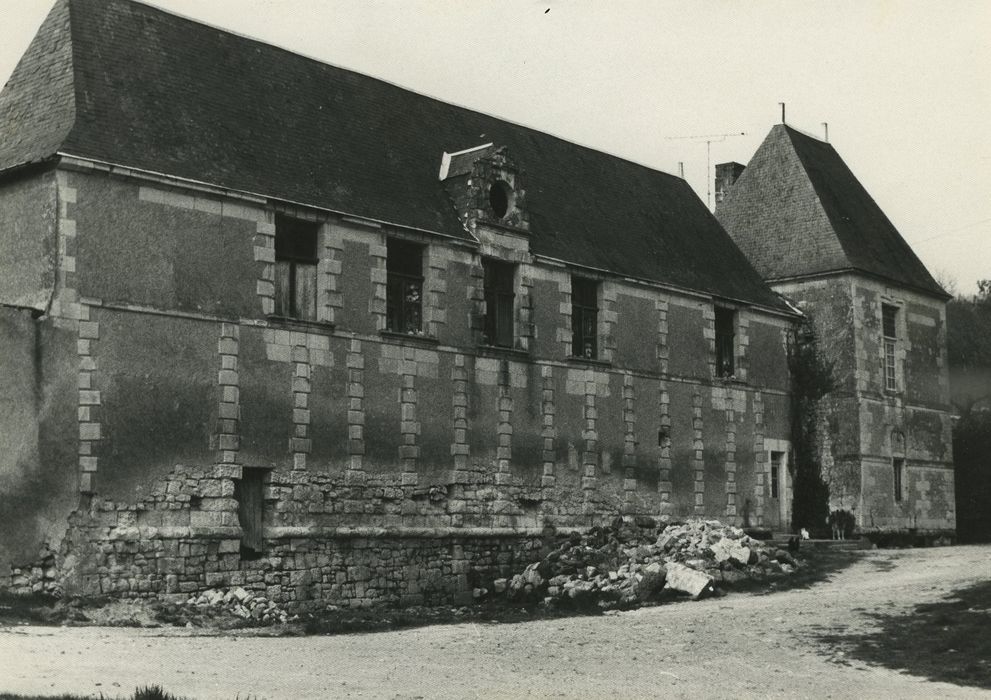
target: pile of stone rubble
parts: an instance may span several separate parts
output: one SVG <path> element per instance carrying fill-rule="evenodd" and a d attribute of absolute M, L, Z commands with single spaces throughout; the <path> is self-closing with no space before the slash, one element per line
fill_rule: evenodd
<path fill-rule="evenodd" d="M 245 620 L 253 620 L 259 623 L 286 623 L 290 618 L 289 614 L 273 601 L 240 587 L 214 588 L 192 596 L 186 601 L 186 605 L 200 610 L 209 609 L 219 612 L 225 612 Z"/>
<path fill-rule="evenodd" d="M 716 594 L 719 582 L 730 584 L 749 579 L 760 579 L 792 573 L 799 564 L 788 552 L 750 537 L 742 530 L 713 520 L 693 520 L 669 526 L 653 537 L 632 528 L 598 528 L 583 536 L 573 535 L 562 545 L 512 578 L 496 579 L 489 588 L 476 588 L 474 597 L 503 596 L 513 600 L 542 600 L 547 606 L 598 607 L 605 609 L 628 607 L 667 596 L 684 595 L 697 599 Z"/>

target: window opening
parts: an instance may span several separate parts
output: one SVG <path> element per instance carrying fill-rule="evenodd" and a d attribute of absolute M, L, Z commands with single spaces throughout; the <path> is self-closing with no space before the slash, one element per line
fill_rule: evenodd
<path fill-rule="evenodd" d="M 422 293 L 423 285 L 422 262 L 422 246 L 394 239 L 387 239 L 387 309 L 386 326 L 387 330 L 399 333 L 422 334 Z"/>
<path fill-rule="evenodd" d="M 484 340 L 486 344 L 502 347 L 514 347 L 514 306 L 515 266 L 511 264 L 483 258 L 484 282 L 484 297 L 486 305 L 484 329 Z"/>
<path fill-rule="evenodd" d="M 715 337 L 716 359 L 716 375 L 720 378 L 734 377 L 735 372 L 734 361 L 735 311 L 731 309 L 715 307 Z"/>
<path fill-rule="evenodd" d="M 242 479 L 234 480 L 234 497 L 237 502 L 239 523 L 242 529 L 242 538 L 241 543 L 242 555 L 259 554 L 264 552 L 265 546 L 263 527 L 264 521 L 264 480 L 268 469 L 262 468 L 242 467 Z"/>
<path fill-rule="evenodd" d="M 301 220 L 278 214 L 276 219 L 275 254 L 275 315 L 284 317 L 305 320 L 316 320 L 318 244 L 319 223 Z"/>
<path fill-rule="evenodd" d="M 895 354 L 895 349 L 897 337 L 896 330 L 897 307 L 882 304 L 882 328 L 884 347 L 884 362 L 885 390 L 896 391 Z"/>
<path fill-rule="evenodd" d="M 905 460 L 902 458 L 894 458 L 893 461 L 894 483 L 894 498 L 895 502 L 901 502 L 903 498 L 903 480 L 904 464 Z"/>
<path fill-rule="evenodd" d="M 780 492 L 781 470 L 785 453 L 772 451 L 770 462 L 771 467 L 770 472 L 771 481 L 770 486 L 770 498 L 780 498 Z"/>
<path fill-rule="evenodd" d="M 572 348 L 573 356 L 593 359 L 597 359 L 597 317 L 598 281 L 576 277 L 572 277 L 572 329 L 573 333 Z"/>
<path fill-rule="evenodd" d="M 496 181 L 489 187 L 489 203 L 492 210 L 496 217 L 500 219 L 504 218 L 510 210 L 510 193 L 509 186 L 504 181 Z"/>

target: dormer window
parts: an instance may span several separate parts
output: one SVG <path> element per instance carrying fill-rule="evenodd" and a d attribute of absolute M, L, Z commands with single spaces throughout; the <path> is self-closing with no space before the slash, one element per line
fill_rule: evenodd
<path fill-rule="evenodd" d="M 462 222 L 474 233 L 479 224 L 497 224 L 501 230 L 524 235 L 529 231 L 527 200 L 524 184 L 524 174 L 511 157 L 505 147 L 488 143 L 483 145 L 450 153 L 443 151 L 439 177 Z"/>

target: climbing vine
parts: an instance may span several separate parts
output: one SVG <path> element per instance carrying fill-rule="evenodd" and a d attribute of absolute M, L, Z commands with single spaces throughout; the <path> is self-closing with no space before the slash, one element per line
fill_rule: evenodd
<path fill-rule="evenodd" d="M 806 320 L 794 337 L 789 360 L 792 380 L 792 419 L 793 483 L 792 527 L 795 532 L 804 527 L 811 532 L 822 531 L 826 526 L 829 514 L 829 489 L 823 479 L 819 436 L 821 400 L 834 388 L 833 366 L 821 356 L 810 322 Z"/>

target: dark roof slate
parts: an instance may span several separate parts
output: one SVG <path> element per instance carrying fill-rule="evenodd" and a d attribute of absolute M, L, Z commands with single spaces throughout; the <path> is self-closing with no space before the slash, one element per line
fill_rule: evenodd
<path fill-rule="evenodd" d="M 568 262 L 782 309 L 782 305 L 684 180 L 536 131 L 193 21 L 129 0 L 60 0 L 53 12 L 61 31 L 39 34 L 28 53 L 37 59 L 52 54 L 52 43 L 72 45 L 72 70 L 62 61 L 64 73 L 44 89 L 76 107 L 71 131 L 66 138 L 63 117 L 56 125 L 34 128 L 34 137 L 15 147 L 0 145 L 0 169 L 59 151 L 399 225 L 463 238 L 468 237 L 438 176 L 442 155 L 490 142 L 505 148 L 526 175 L 532 252 Z M 16 72 L 2 99 L 14 106 L 31 95 Z M 65 25 L 66 7 L 71 18 L 71 31 Z"/>
<path fill-rule="evenodd" d="M 944 292 L 880 208 L 831 145 L 784 125 L 776 125 L 771 130 L 744 171 L 717 208 L 716 216 L 766 280 L 800 277 L 851 269 L 858 270 L 938 296 L 946 296 Z"/>
<path fill-rule="evenodd" d="M 69 13 L 67 3 L 63 0 L 54 7 L 40 27 L 34 40 L 18 64 L 0 95 L 0 170 L 39 162 L 53 155 L 65 141 L 73 125 L 75 117 L 75 105 L 73 89 L 72 46 L 69 29 Z"/>

